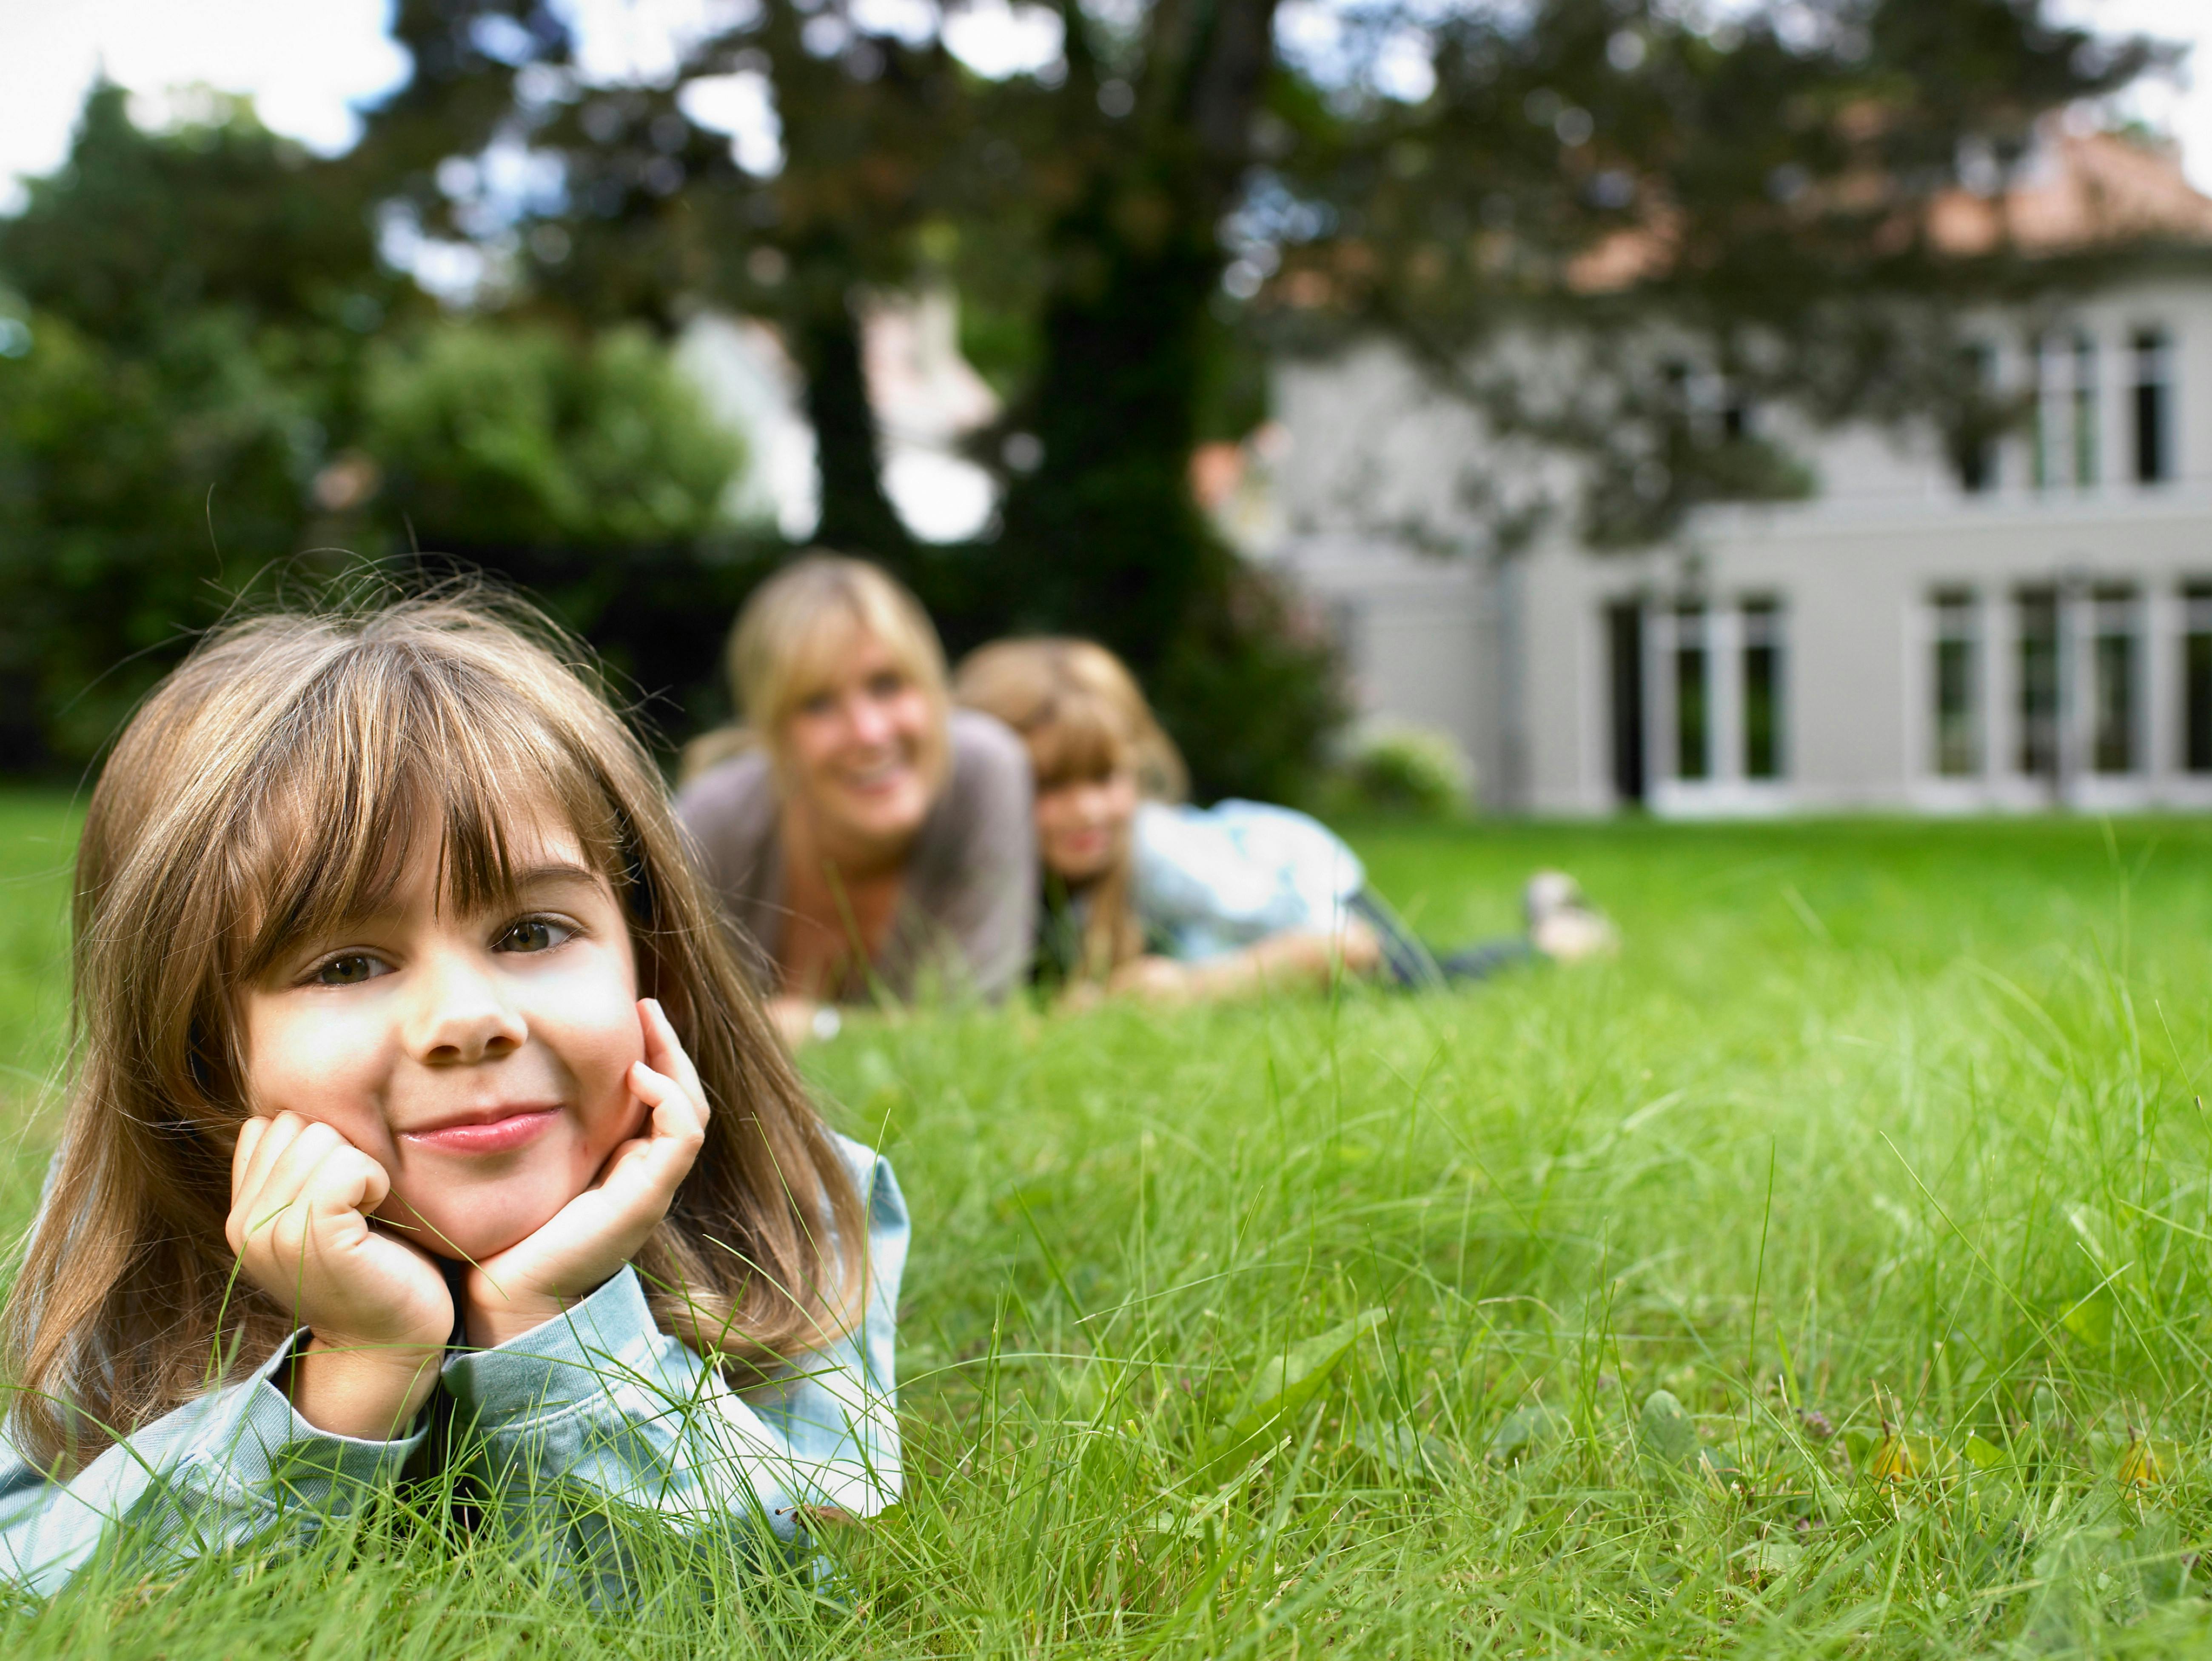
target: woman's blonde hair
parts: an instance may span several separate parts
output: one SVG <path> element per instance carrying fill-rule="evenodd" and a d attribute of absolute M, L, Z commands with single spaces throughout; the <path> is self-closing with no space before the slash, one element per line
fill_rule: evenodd
<path fill-rule="evenodd" d="M 234 1371 L 263 1362 L 293 1325 L 279 1304 L 239 1279 L 224 1236 L 234 1135 L 247 1113 L 239 998 L 290 941 L 376 907 L 432 833 L 442 901 L 473 910 L 512 896 L 511 815 L 542 805 L 560 814 L 626 909 L 642 994 L 659 999 L 704 1083 L 713 1109 L 705 1148 L 636 1262 L 660 1326 L 740 1372 L 766 1370 L 836 1332 L 862 1291 L 865 1221 L 851 1175 L 740 975 L 644 748 L 609 706 L 574 648 L 532 612 L 463 595 L 425 598 L 347 615 L 275 616 L 232 625 L 207 640 L 155 692 L 124 733 L 94 793 L 79 850 L 74 906 L 73 1012 L 77 1057 L 59 1162 L 3 1319 L 18 1445 L 46 1466 L 67 1469 Z"/>
<path fill-rule="evenodd" d="M 817 551 L 799 557 L 755 590 L 739 612 L 726 648 L 726 668 L 739 723 L 696 739 L 684 752 L 682 770 L 686 779 L 755 745 L 764 748 L 787 789 L 793 777 L 786 740 L 787 719 L 807 698 L 831 684 L 857 630 L 874 636 L 902 672 L 928 700 L 934 714 L 933 745 L 921 758 L 921 772 L 933 788 L 941 784 L 950 763 L 950 740 L 945 723 L 950 704 L 943 647 L 927 612 L 913 594 L 878 566 L 857 558 Z"/>
<path fill-rule="evenodd" d="M 1177 801 L 1187 793 L 1187 775 L 1182 757 L 1155 717 L 1133 674 L 1115 654 L 1093 642 L 1071 637 L 1029 637 L 1001 641 L 982 647 L 963 660 L 954 679 L 954 695 L 959 704 L 994 715 L 1020 734 L 1028 748 L 1036 788 L 1041 793 L 1128 770 L 1147 798 Z M 1076 972 L 1097 979 L 1144 951 L 1143 932 L 1133 911 L 1131 891 L 1132 850 L 1126 837 L 1109 869 L 1085 886 L 1086 913 Z"/>

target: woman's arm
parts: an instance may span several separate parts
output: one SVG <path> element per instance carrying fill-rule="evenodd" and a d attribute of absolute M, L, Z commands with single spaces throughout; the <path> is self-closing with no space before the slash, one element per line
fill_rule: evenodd
<path fill-rule="evenodd" d="M 149 1567 L 266 1539 L 304 1536 L 392 1485 L 423 1433 L 393 1441 L 362 1440 L 322 1432 L 301 1417 L 274 1382 L 290 1365 L 304 1329 L 249 1377 L 176 1409 L 102 1453 L 66 1482 L 52 1479 L 22 1459 L 12 1446 L 0 1445 L 0 1577 L 41 1596 L 58 1590 L 105 1553 Z"/>
<path fill-rule="evenodd" d="M 1109 978 L 1109 992 L 1162 1003 L 1216 1001 L 1262 991 L 1326 987 L 1339 973 L 1364 974 L 1373 970 L 1380 959 L 1380 942 L 1371 928 L 1353 919 L 1337 934 L 1298 931 L 1278 933 L 1242 950 L 1192 964 L 1151 955 L 1124 964 Z"/>
<path fill-rule="evenodd" d="M 656 1513 L 680 1528 L 708 1533 L 755 1520 L 788 1541 L 812 1509 L 869 1515 L 896 1497 L 901 1475 L 892 1349 L 896 1295 L 908 1238 L 905 1207 L 888 1162 L 847 1143 L 869 1210 L 869 1303 L 854 1330 L 830 1339 L 774 1386 L 740 1394 L 728 1385 L 717 1366 L 656 1327 L 635 1269 L 628 1269 L 562 1315 L 496 1348 L 459 1356 L 444 1371 L 459 1423 L 476 1428 L 479 1477 L 511 1505 L 566 1532 L 582 1557 L 591 1558 L 592 1512 L 602 1505 Z"/>

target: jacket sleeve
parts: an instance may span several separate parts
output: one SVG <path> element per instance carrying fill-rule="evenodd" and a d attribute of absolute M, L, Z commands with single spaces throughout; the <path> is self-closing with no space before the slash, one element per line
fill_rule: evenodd
<path fill-rule="evenodd" d="M 901 1475 L 892 1350 L 896 1302 L 908 1238 L 905 1206 L 888 1161 L 847 1142 L 869 1216 L 869 1296 L 859 1325 L 830 1339 L 768 1388 L 735 1391 L 714 1364 L 656 1327 L 636 1271 L 629 1267 L 563 1315 L 497 1348 L 460 1355 L 444 1370 L 459 1424 L 471 1427 L 477 1478 L 501 1499 L 507 1524 L 591 1532 L 593 1511 L 650 1511 L 687 1532 L 720 1532 L 744 1520 L 765 1524 L 779 1540 L 792 1541 L 801 1524 L 800 1507 L 829 1507 L 852 1515 L 870 1515 L 897 1498 Z"/>
<path fill-rule="evenodd" d="M 107 1449 L 66 1482 L 53 1480 L 24 1460 L 12 1445 L 0 1444 L 0 1576 L 39 1595 L 57 1591 L 106 1550 L 136 1564 L 159 1565 L 248 1543 L 309 1536 L 325 1521 L 355 1510 L 365 1497 L 390 1488 L 424 1433 L 387 1443 L 360 1440 L 323 1432 L 301 1419 L 271 1379 L 291 1355 L 298 1334 L 252 1374 L 178 1408 Z"/>

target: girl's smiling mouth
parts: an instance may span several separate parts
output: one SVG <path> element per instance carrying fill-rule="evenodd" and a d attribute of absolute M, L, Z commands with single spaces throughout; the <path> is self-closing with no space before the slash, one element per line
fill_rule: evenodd
<path fill-rule="evenodd" d="M 558 1107 L 523 1105 L 493 1108 L 486 1113 L 464 1116 L 431 1128 L 399 1132 L 400 1140 L 407 1143 L 447 1153 L 467 1154 L 505 1153 L 523 1147 L 552 1126 L 560 1113 Z"/>

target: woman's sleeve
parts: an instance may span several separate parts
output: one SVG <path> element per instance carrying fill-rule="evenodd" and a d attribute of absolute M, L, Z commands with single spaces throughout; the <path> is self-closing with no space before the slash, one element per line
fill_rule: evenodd
<path fill-rule="evenodd" d="M 585 1557 L 607 1512 L 649 1512 L 689 1532 L 714 1535 L 750 1520 L 788 1542 L 802 1524 L 801 1508 L 825 1507 L 860 1517 L 895 1500 L 901 1483 L 893 1351 L 896 1296 L 909 1234 L 904 1204 L 888 1161 L 847 1143 L 866 1164 L 858 1173 L 869 1217 L 869 1299 L 859 1325 L 831 1339 L 770 1388 L 739 1393 L 729 1387 L 719 1367 L 656 1326 L 635 1269 L 628 1268 L 562 1317 L 495 1349 L 465 1354 L 448 1363 L 444 1376 L 461 1425 L 474 1424 L 478 1475 L 507 1505 L 508 1527 L 528 1518 L 571 1539 Z"/>
<path fill-rule="evenodd" d="M 69 1481 L 50 1480 L 10 1446 L 0 1444 L 0 1577 L 41 1596 L 58 1590 L 105 1552 L 144 1568 L 253 1542 L 305 1536 L 393 1483 L 424 1433 L 391 1442 L 363 1441 L 325 1433 L 302 1420 L 271 1379 L 291 1355 L 296 1335 L 249 1378 L 179 1407 L 105 1451 Z"/>

